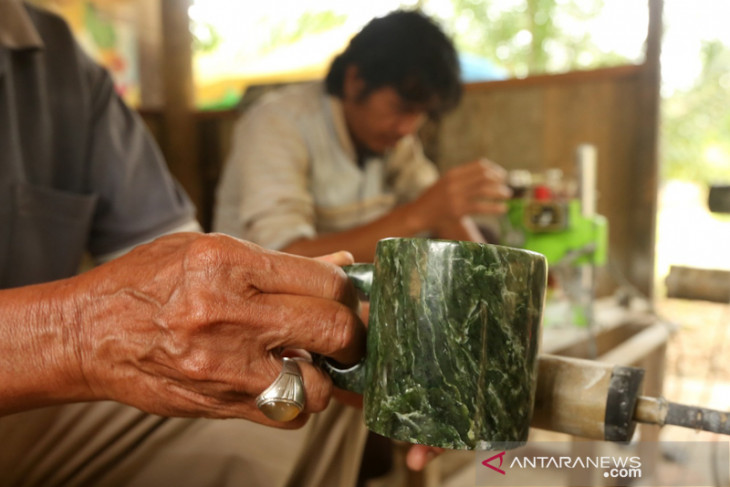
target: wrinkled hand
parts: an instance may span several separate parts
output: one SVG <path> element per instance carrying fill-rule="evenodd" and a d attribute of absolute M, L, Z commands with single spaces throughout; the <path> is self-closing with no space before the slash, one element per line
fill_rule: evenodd
<path fill-rule="evenodd" d="M 500 214 L 506 211 L 504 200 L 511 196 L 511 191 L 506 184 L 506 170 L 485 158 L 450 169 L 419 198 L 414 202 L 419 214 L 430 222 L 432 227 L 438 227 L 449 221 L 457 221 L 465 216 L 476 214 Z"/>
<path fill-rule="evenodd" d="M 364 329 L 356 313 L 357 299 L 348 279 L 339 266 L 353 262 L 348 253 L 338 253 L 319 261 L 271 251 L 222 235 L 178 234 L 160 238 L 79 277 L 88 288 L 88 298 L 75 303 L 83 327 L 77 331 L 79 359 L 84 377 L 95 398 L 116 400 L 155 414 L 170 416 L 237 417 L 287 428 L 299 427 L 306 422 L 307 414 L 325 409 L 334 388 L 328 376 L 310 363 L 300 362 L 306 393 L 305 411 L 295 420 L 285 424 L 271 422 L 255 407 L 255 399 L 278 375 L 282 368 L 281 351 L 292 348 L 323 354 L 345 363 L 358 361 L 364 351 Z"/>

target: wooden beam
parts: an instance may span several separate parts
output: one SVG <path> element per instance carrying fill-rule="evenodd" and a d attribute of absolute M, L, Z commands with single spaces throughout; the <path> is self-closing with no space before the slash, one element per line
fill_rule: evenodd
<path fill-rule="evenodd" d="M 635 65 L 631 64 L 597 69 L 573 71 L 563 73 L 536 75 L 523 78 L 515 78 L 482 82 L 465 83 L 464 88 L 465 92 L 476 91 L 482 92 L 497 91 L 512 88 L 522 88 L 532 86 L 540 86 L 547 85 L 551 86 L 575 83 L 583 83 L 591 81 L 597 81 L 602 82 L 626 78 L 633 78 L 639 76 L 642 69 L 642 65 Z"/>
<path fill-rule="evenodd" d="M 730 303 L 730 271 L 726 270 L 696 268 L 672 265 L 666 279 L 667 297 L 694 300 L 702 300 L 723 303 Z"/>
<path fill-rule="evenodd" d="M 627 278 L 646 296 L 653 297 L 656 236 L 656 221 L 659 167 L 658 158 L 658 150 L 660 102 L 660 64 L 662 29 L 663 0 L 649 0 L 649 23 L 646 43 L 645 60 L 642 71 L 637 101 L 640 117 L 637 138 L 637 164 L 633 167 L 631 180 L 635 182 L 635 188 L 625 190 L 634 210 L 629 217 L 629 231 L 634 244 L 628 260 L 623 266 Z"/>
<path fill-rule="evenodd" d="M 192 64 L 192 36 L 190 32 L 188 10 L 192 0 L 161 0 L 162 40 L 162 62 L 164 97 L 162 147 L 171 171 L 180 182 L 198 208 L 200 208 L 200 179 L 198 163 L 198 143 L 195 117 L 194 86 Z"/>

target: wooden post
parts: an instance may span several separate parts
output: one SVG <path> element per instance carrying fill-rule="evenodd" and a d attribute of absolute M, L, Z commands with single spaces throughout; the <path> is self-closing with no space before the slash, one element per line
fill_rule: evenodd
<path fill-rule="evenodd" d="M 669 274 L 666 279 L 667 297 L 674 298 L 703 300 L 722 303 L 730 303 L 730 271 L 718 269 L 707 269 L 673 265 L 671 265 Z"/>
<path fill-rule="evenodd" d="M 139 57 L 140 89 L 141 93 L 140 108 L 148 113 L 153 110 L 160 110 L 164 103 L 161 68 L 162 64 L 162 34 L 161 9 L 159 0 L 135 0 L 137 35 Z"/>
<path fill-rule="evenodd" d="M 653 298 L 656 231 L 657 196 L 658 192 L 658 136 L 660 105 L 660 64 L 663 8 L 663 0 L 648 0 L 649 20 L 644 62 L 640 76 L 638 98 L 639 111 L 641 119 L 638 125 L 637 148 L 637 163 L 633 168 L 633 175 L 631 179 L 637 186 L 633 189 L 627 189 L 626 194 L 633 200 L 631 207 L 635 209 L 630 218 L 629 230 L 634 243 L 624 270 L 629 280 L 649 298 Z"/>
<path fill-rule="evenodd" d="M 198 143 L 195 114 L 193 73 L 192 68 L 192 37 L 189 26 L 188 10 L 192 0 L 161 0 L 162 40 L 162 65 L 164 97 L 162 147 L 172 174 L 178 179 L 198 208 L 200 208 L 200 178 L 198 164 Z"/>

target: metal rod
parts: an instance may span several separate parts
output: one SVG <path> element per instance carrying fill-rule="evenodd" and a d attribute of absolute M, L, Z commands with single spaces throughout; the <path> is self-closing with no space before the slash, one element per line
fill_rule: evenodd
<path fill-rule="evenodd" d="M 696 406 L 689 406 L 667 401 L 663 398 L 655 398 L 640 396 L 637 402 L 634 418 L 638 422 L 661 425 L 668 424 L 722 434 L 730 435 L 730 412 L 724 412 Z"/>

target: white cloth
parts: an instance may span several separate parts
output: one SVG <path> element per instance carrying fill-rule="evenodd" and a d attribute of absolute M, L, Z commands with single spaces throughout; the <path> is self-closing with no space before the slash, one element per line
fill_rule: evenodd
<path fill-rule="evenodd" d="M 382 157 L 369 157 L 362 168 L 358 167 L 355 150 L 346 128 L 341 102 L 336 97 L 328 96 L 321 83 L 305 83 L 268 93 L 237 122 L 233 135 L 233 148 L 224 168 L 218 189 L 214 230 L 252 241 L 269 248 L 279 249 L 296 240 L 348 229 L 370 222 L 385 214 L 398 204 L 412 199 L 438 179 L 438 170 L 424 155 L 419 140 L 411 136 L 403 138 L 394 150 Z"/>

